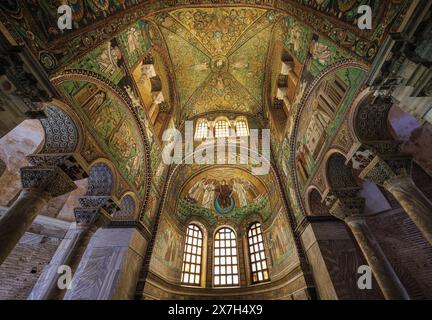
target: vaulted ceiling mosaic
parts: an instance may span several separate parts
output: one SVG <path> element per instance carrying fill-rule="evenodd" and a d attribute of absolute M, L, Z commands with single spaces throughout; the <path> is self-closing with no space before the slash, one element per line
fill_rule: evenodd
<path fill-rule="evenodd" d="M 278 16 L 276 12 L 255 8 L 222 7 L 220 8 L 198 8 L 182 9 L 156 15 L 149 18 L 159 26 L 166 42 L 175 72 L 176 82 L 183 114 L 188 118 L 212 111 L 225 111 L 257 114 L 262 110 L 263 100 L 264 70 L 273 26 Z"/>

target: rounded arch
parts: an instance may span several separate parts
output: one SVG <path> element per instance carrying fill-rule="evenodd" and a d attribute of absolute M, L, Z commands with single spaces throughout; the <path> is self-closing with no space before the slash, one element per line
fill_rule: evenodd
<path fill-rule="evenodd" d="M 233 145 L 237 147 L 239 151 L 243 150 L 248 153 L 251 157 L 259 157 L 263 160 L 263 164 L 264 164 L 268 165 L 269 169 L 268 175 L 270 173 L 273 177 L 277 177 L 276 171 L 273 165 L 270 160 L 266 158 L 263 154 L 259 153 L 257 150 L 251 149 L 242 145 L 234 144 L 232 144 L 228 141 L 227 147 L 233 147 Z M 194 154 L 199 152 L 199 150 L 194 150 L 194 152 L 182 157 L 182 158 L 179 165 L 178 163 L 171 172 L 168 178 L 168 183 L 170 183 L 173 177 L 182 166 L 189 163 L 193 163 L 193 160 L 195 156 L 196 155 Z"/>
<path fill-rule="evenodd" d="M 120 207 L 120 210 L 114 213 L 113 218 L 115 219 L 130 220 L 134 220 L 137 216 L 139 207 L 138 209 L 137 200 L 135 194 L 131 192 L 126 193 L 121 199 L 119 207 Z"/>
<path fill-rule="evenodd" d="M 393 140 L 388 120 L 388 115 L 393 104 L 390 99 L 383 97 L 374 97 L 372 94 L 367 95 L 359 102 L 354 111 L 353 127 L 355 135 L 360 142 Z"/>
<path fill-rule="evenodd" d="M 180 185 L 177 180 L 182 169 L 186 166 L 193 166 L 187 163 L 193 163 L 194 155 L 196 151 L 194 152 L 183 156 L 179 164 L 178 164 L 170 171 L 166 181 L 169 192 L 164 193 L 161 202 L 161 212 L 174 212 L 178 202 L 173 197 L 180 192 L 185 183 L 193 177 L 200 173 L 209 169 L 209 166 L 202 166 L 201 171 L 193 170 L 193 174 L 188 175 L 185 179 L 185 175 L 182 175 L 183 179 Z M 252 149 L 245 147 L 241 145 L 235 144 L 240 151 L 243 150 L 247 151 L 252 156 L 261 156 L 264 165 L 268 166 L 269 170 L 267 175 L 269 180 L 274 182 L 271 189 L 277 193 L 279 198 L 283 199 L 284 195 L 280 187 L 281 183 L 273 165 L 265 156 Z M 243 165 L 233 165 L 231 166 L 246 171 L 251 171 L 250 167 Z M 171 188 L 176 188 L 176 192 L 172 192 Z M 284 201 L 284 208 L 288 211 L 288 206 L 287 208 Z M 257 179 L 260 179 L 260 176 L 256 176 Z M 276 184 L 277 188 L 273 188 Z M 229 142 L 227 146 L 230 146 Z"/>
<path fill-rule="evenodd" d="M 298 146 L 298 141 L 300 122 L 303 113 L 305 109 L 309 104 L 310 100 L 311 100 L 316 89 L 320 87 L 328 77 L 335 74 L 343 69 L 355 69 L 363 71 L 367 71 L 368 67 L 364 64 L 350 59 L 342 60 L 331 65 L 319 73 L 319 74 L 308 86 L 305 90 L 297 109 L 292 127 L 290 141 L 290 152 L 293 156 L 290 162 L 290 169 L 295 188 L 295 191 L 300 208 L 303 214 L 306 215 L 305 206 L 302 198 L 302 194 L 299 179 L 297 173 L 297 162 L 296 160 L 298 151 L 297 144 Z"/>
<path fill-rule="evenodd" d="M 215 124 L 218 121 L 225 121 L 229 123 L 227 124 L 231 124 L 231 123 L 228 117 L 224 115 L 218 115 L 214 120 Z"/>
<path fill-rule="evenodd" d="M 144 111 L 140 108 L 135 107 L 130 97 L 121 89 L 111 81 L 105 77 L 92 71 L 80 69 L 68 69 L 52 79 L 54 85 L 59 86 L 67 81 L 81 81 L 94 84 L 105 90 L 123 106 L 127 109 L 131 117 L 131 120 L 139 133 L 139 140 L 137 140 L 137 145 L 142 145 L 138 148 L 142 150 L 142 161 L 138 161 L 144 165 L 138 164 L 140 175 L 136 174 L 132 177 L 131 171 L 127 174 L 122 171 L 122 175 L 127 176 L 128 180 L 143 198 L 143 209 L 146 209 L 150 191 L 151 181 L 150 146 L 149 137 L 152 135 L 148 126 L 147 119 Z M 136 177 L 140 176 L 140 180 L 142 172 L 142 183 L 137 183 L 138 179 Z M 133 165 L 123 166 L 130 169 Z"/>
<path fill-rule="evenodd" d="M 240 270 L 243 267 L 240 263 L 240 257 L 243 253 L 238 250 L 241 249 L 241 237 L 238 237 L 236 230 L 232 227 L 226 224 L 218 227 L 215 231 L 213 237 L 213 254 L 212 258 L 213 262 L 213 269 L 212 282 L 214 287 L 225 287 L 240 286 Z"/>
<path fill-rule="evenodd" d="M 195 139 L 201 139 L 206 138 L 209 136 L 211 128 L 210 127 L 210 123 L 207 118 L 203 117 L 201 117 L 197 119 L 195 127 L 195 133 L 194 135 Z"/>
<path fill-rule="evenodd" d="M 46 118 L 39 119 L 45 133 L 44 143 L 39 152 L 42 153 L 72 153 L 77 149 L 79 137 L 78 134 L 78 130 L 74 120 L 69 115 L 69 114 L 61 109 L 51 105 L 45 107 Z"/>
<path fill-rule="evenodd" d="M 306 191 L 304 196 L 305 202 L 305 207 L 306 215 L 311 216 L 315 216 L 320 214 L 316 214 L 317 210 L 317 208 L 319 208 L 319 203 L 321 203 L 322 197 L 322 193 L 320 189 L 319 191 L 319 188 L 315 186 L 309 186 Z M 320 212 L 323 210 L 318 210 Z"/>
<path fill-rule="evenodd" d="M 208 238 L 208 231 L 210 227 L 208 225 L 205 220 L 200 218 L 201 217 L 193 217 L 189 219 L 188 220 L 186 225 L 188 226 L 191 225 L 195 225 L 199 228 L 203 235 L 203 238 L 206 239 Z"/>
<path fill-rule="evenodd" d="M 356 119 L 356 115 L 359 108 L 364 101 L 370 98 L 371 95 L 373 95 L 373 91 L 369 88 L 365 88 L 367 89 L 362 90 L 353 101 L 353 102 L 350 108 L 348 119 L 348 130 L 351 137 L 355 140 L 354 143 L 360 143 L 360 139 L 356 133 L 355 127 Z"/>
<path fill-rule="evenodd" d="M 97 162 L 90 167 L 88 180 L 86 196 L 112 196 L 114 189 L 114 177 L 112 169 L 104 162 Z"/>
<path fill-rule="evenodd" d="M 62 110 L 73 122 L 77 131 L 77 136 L 78 136 L 76 148 L 75 147 L 76 151 L 80 151 L 82 148 L 84 143 L 84 139 L 83 138 L 86 131 L 85 127 L 81 119 L 73 108 L 68 104 L 61 100 L 55 98 L 49 103 L 45 105 L 49 106 Z"/>
<path fill-rule="evenodd" d="M 310 193 L 308 194 L 307 203 L 308 212 L 307 212 L 309 216 L 324 216 L 329 215 L 329 209 L 326 205 L 322 200 L 322 196 L 318 191 L 317 189 L 312 189 Z"/>
<path fill-rule="evenodd" d="M 213 130 L 213 135 L 215 138 L 222 137 L 227 137 L 231 136 L 231 132 L 233 128 L 232 128 L 230 120 L 225 116 L 219 116 L 217 117 L 216 117 L 213 123 L 212 132 Z"/>
<path fill-rule="evenodd" d="M 207 220 L 200 216 L 195 215 L 191 215 L 186 221 L 185 224 L 186 226 L 192 224 L 197 224 L 200 228 L 201 226 L 202 231 L 205 233 L 206 239 L 211 235 L 212 231 L 214 231 L 212 226 L 211 225 Z"/>
<path fill-rule="evenodd" d="M 238 232 L 239 232 L 239 236 L 247 235 L 247 233 L 249 229 L 253 224 L 258 223 L 260 224 L 263 229 L 264 227 L 264 222 L 262 216 L 258 213 L 251 213 L 253 214 L 249 214 L 247 218 L 241 222 Z"/>
<path fill-rule="evenodd" d="M 248 136 L 250 128 L 249 130 L 248 120 L 246 116 L 240 115 L 241 116 L 237 116 L 234 121 L 234 126 L 236 133 L 237 136 Z"/>
<path fill-rule="evenodd" d="M 207 271 L 207 258 L 208 244 L 207 246 L 208 236 L 205 227 L 199 222 L 194 220 L 187 224 L 184 232 L 185 236 L 183 250 L 181 281 L 183 285 L 192 285 L 200 287 L 205 287 Z"/>
<path fill-rule="evenodd" d="M 264 235 L 262 225 L 260 222 L 256 221 L 249 225 L 246 231 L 245 244 L 248 250 L 244 250 L 244 255 L 248 257 L 248 263 L 246 267 L 247 272 L 250 276 L 247 281 L 251 284 L 255 284 L 265 282 L 270 280 L 269 273 L 268 255 L 264 239 Z"/>
<path fill-rule="evenodd" d="M 250 174 L 246 168 L 233 165 L 229 167 L 222 165 L 210 165 L 197 168 L 190 172 L 190 165 L 182 165 L 168 181 L 168 192 L 166 197 L 163 201 L 163 211 L 175 213 L 170 215 L 171 218 L 183 223 L 185 218 L 190 216 L 195 217 L 200 215 L 207 220 L 210 225 L 215 225 L 222 222 L 233 222 L 236 227 L 253 212 L 257 215 L 261 216 L 263 221 L 269 219 L 272 213 L 271 206 L 276 204 L 276 200 L 279 196 L 278 189 L 273 186 L 278 182 L 271 177 L 261 178 Z M 216 208 L 211 203 L 209 207 L 204 204 L 204 191 L 198 191 L 198 189 L 211 184 L 217 189 L 220 182 L 224 180 L 229 183 L 235 183 L 229 179 L 234 176 L 238 178 L 237 182 L 243 185 L 248 185 L 244 189 L 244 198 L 248 204 L 242 205 L 239 196 L 238 189 L 232 188 L 233 193 L 234 207 L 232 211 L 224 213 L 218 212 Z M 213 202 L 216 198 L 216 195 L 214 195 Z"/>
<path fill-rule="evenodd" d="M 342 150 L 338 148 L 332 147 L 332 148 L 328 150 L 323 158 L 322 163 L 320 170 L 321 170 L 323 178 L 324 190 L 319 190 L 321 195 L 323 195 L 330 187 L 330 185 L 328 177 L 328 169 L 329 161 L 333 156 L 338 155 L 344 158 L 346 164 L 348 155 Z"/>
<path fill-rule="evenodd" d="M 330 155 L 325 165 L 326 175 L 325 174 L 327 186 L 332 190 L 356 188 L 358 187 L 352 171 L 352 168 L 346 165 L 346 157 L 342 154 L 338 152 L 335 152 Z"/>
<path fill-rule="evenodd" d="M 234 234 L 237 240 L 238 240 L 238 230 L 232 225 L 228 223 L 223 223 L 225 224 L 218 225 L 213 232 L 212 238 L 214 239 L 215 235 L 221 230 L 225 228 L 226 228 L 232 231 Z"/>

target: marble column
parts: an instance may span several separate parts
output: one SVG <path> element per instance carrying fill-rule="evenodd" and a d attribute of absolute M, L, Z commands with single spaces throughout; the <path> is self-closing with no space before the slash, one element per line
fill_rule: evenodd
<path fill-rule="evenodd" d="M 75 208 L 74 211 L 76 223 L 72 225 L 65 237 L 56 251 L 49 265 L 45 267 L 42 273 L 29 296 L 27 300 L 44 300 L 56 298 L 64 296 L 59 291 L 57 284 L 60 275 L 58 273 L 59 267 L 63 265 L 69 266 L 74 273 L 92 236 L 100 226 L 109 222 L 111 214 L 120 209 L 110 196 L 84 196 L 79 199 L 80 203 L 83 207 Z"/>
<path fill-rule="evenodd" d="M 403 174 L 389 179 L 384 182 L 384 186 L 397 200 L 401 206 L 431 245 L 432 245 L 432 203 L 418 188 L 410 176 Z"/>
<path fill-rule="evenodd" d="M 21 169 L 21 176 L 23 189 L 19 197 L 2 217 L 0 220 L 0 264 L 2 264 L 39 213 L 51 197 L 56 197 L 72 191 L 77 187 L 66 173 L 57 167 L 37 168 L 39 167 L 25 167 Z"/>
<path fill-rule="evenodd" d="M 391 265 L 378 242 L 368 227 L 363 214 L 365 199 L 356 197 L 354 198 L 349 198 L 337 198 L 333 205 L 331 206 L 330 213 L 342 220 L 349 226 L 365 258 L 375 277 L 385 298 L 391 300 L 409 300 L 409 295 Z"/>
<path fill-rule="evenodd" d="M 376 156 L 365 165 L 359 176 L 360 178 L 371 181 L 382 186 L 392 194 L 428 241 L 432 246 L 432 203 L 417 187 L 409 174 L 412 161 L 410 157 L 397 157 L 386 159 L 382 157 Z"/>
<path fill-rule="evenodd" d="M 332 216 L 307 216 L 298 229 L 299 234 L 315 280 L 316 289 L 320 300 L 348 300 L 379 299 L 383 297 L 379 292 L 379 288 L 374 288 L 371 290 L 358 290 L 357 283 L 357 278 L 353 276 L 357 271 L 359 265 L 363 264 L 362 254 L 355 244 L 355 240 L 350 234 L 344 222 Z"/>
<path fill-rule="evenodd" d="M 73 265 L 78 263 L 82 254 L 80 254 L 80 248 L 86 247 L 91 237 L 97 229 L 95 225 L 84 223 L 78 223 L 80 222 L 72 224 L 64 238 L 57 249 L 49 264 L 45 267 L 32 290 L 27 300 L 44 300 L 53 299 L 58 289 L 57 284 L 60 275 L 58 272 L 60 266 L 64 265 L 69 266 L 73 271 Z"/>
<path fill-rule="evenodd" d="M 100 228 L 93 236 L 83 256 L 76 272 L 73 278 L 71 288 L 66 292 L 64 300 L 114 300 L 133 299 L 140 272 L 144 258 L 147 245 L 147 240 L 139 229 L 134 226 L 126 226 L 124 227 L 114 227 Z"/>

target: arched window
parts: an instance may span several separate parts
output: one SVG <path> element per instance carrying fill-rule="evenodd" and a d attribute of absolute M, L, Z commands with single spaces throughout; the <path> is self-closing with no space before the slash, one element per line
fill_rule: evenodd
<path fill-rule="evenodd" d="M 200 286 L 201 282 L 202 255 L 203 245 L 203 235 L 201 230 L 198 226 L 194 224 L 189 224 L 187 231 L 185 245 L 183 259 L 182 271 L 182 275 L 181 282 L 188 285 Z"/>
<path fill-rule="evenodd" d="M 248 233 L 249 255 L 250 258 L 251 274 L 252 283 L 258 283 L 266 281 L 269 279 L 268 267 L 267 265 L 265 252 L 264 248 L 262 232 L 260 223 L 256 222 L 249 227 Z"/>
<path fill-rule="evenodd" d="M 209 133 L 209 125 L 207 120 L 205 119 L 199 119 L 197 123 L 195 134 L 195 139 L 200 139 L 207 138 Z"/>
<path fill-rule="evenodd" d="M 237 120 L 235 124 L 236 128 L 236 135 L 239 137 L 244 137 L 249 136 L 249 131 L 248 127 L 247 120 L 243 118 L 241 118 Z"/>
<path fill-rule="evenodd" d="M 216 232 L 214 240 L 214 287 L 227 287 L 239 285 L 239 280 L 238 261 L 236 240 L 236 236 L 233 230 L 227 227 L 223 227 Z"/>
<path fill-rule="evenodd" d="M 217 120 L 215 124 L 215 138 L 220 138 L 229 137 L 230 135 L 230 126 L 227 120 Z"/>

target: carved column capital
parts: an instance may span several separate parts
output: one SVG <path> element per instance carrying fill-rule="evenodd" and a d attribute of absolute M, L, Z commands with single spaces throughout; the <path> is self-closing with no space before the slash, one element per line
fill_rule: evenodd
<path fill-rule="evenodd" d="M 77 188 L 75 184 L 65 172 L 58 167 L 24 167 L 20 169 L 21 174 L 21 178 L 23 189 L 36 189 L 43 192 L 52 197 L 56 197 L 70 192 Z"/>
<path fill-rule="evenodd" d="M 88 175 L 83 168 L 85 163 L 83 159 L 80 154 L 76 153 L 57 153 L 53 154 L 31 154 L 26 157 L 29 162 L 33 165 L 37 167 L 45 167 L 57 166 L 61 169 L 74 181 L 83 179 L 88 177 Z"/>
<path fill-rule="evenodd" d="M 409 174 L 411 172 L 412 158 L 408 156 L 402 155 L 395 156 L 375 156 L 364 169 L 360 172 L 359 177 L 362 179 L 370 181 L 375 183 L 383 187 L 386 181 L 395 177 L 399 175 Z"/>
<path fill-rule="evenodd" d="M 364 210 L 365 203 L 365 199 L 360 197 L 349 197 L 345 198 L 339 198 L 334 202 L 329 211 L 332 215 L 344 221 L 351 218 L 355 217 L 359 217 L 363 214 Z"/>
<path fill-rule="evenodd" d="M 116 212 L 121 210 L 120 209 L 120 208 L 116 202 L 109 196 L 84 196 L 79 198 L 80 205 L 84 208 L 100 208 L 106 211 L 107 214 L 111 216 L 112 215 Z"/>
<path fill-rule="evenodd" d="M 102 212 L 103 209 L 99 208 L 84 208 L 80 207 L 82 208 L 75 208 L 74 211 L 75 218 L 78 225 L 98 225 L 101 219 L 104 215 Z"/>

